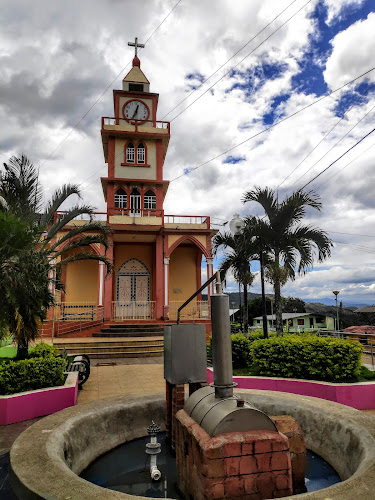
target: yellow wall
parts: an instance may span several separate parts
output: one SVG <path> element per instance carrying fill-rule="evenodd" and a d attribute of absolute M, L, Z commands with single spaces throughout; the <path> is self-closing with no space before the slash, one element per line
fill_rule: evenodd
<path fill-rule="evenodd" d="M 169 266 L 169 302 L 180 301 L 185 302 L 197 289 L 196 265 L 198 249 L 194 246 L 178 246 L 171 254 Z"/>
<path fill-rule="evenodd" d="M 127 244 L 129 243 L 122 244 L 116 243 L 114 249 L 114 292 L 116 292 L 117 273 L 122 264 L 123 264 L 128 260 L 134 258 L 139 260 L 147 267 L 150 273 L 150 300 L 154 300 L 153 295 L 153 281 L 154 245 L 140 244 Z"/>
<path fill-rule="evenodd" d="M 92 260 L 85 261 L 78 261 L 69 263 L 66 267 L 65 288 L 65 302 L 87 302 L 97 304 L 98 302 L 98 270 L 99 262 Z"/>
<path fill-rule="evenodd" d="M 121 163 L 125 163 L 125 145 L 128 141 L 117 139 L 115 145 L 115 177 L 121 178 L 138 179 L 149 179 L 151 180 L 156 178 L 156 143 L 153 141 L 143 141 L 147 149 L 147 163 L 151 167 L 131 166 L 121 166 Z"/>

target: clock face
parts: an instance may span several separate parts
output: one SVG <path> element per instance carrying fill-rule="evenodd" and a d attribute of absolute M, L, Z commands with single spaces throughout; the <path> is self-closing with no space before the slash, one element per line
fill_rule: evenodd
<path fill-rule="evenodd" d="M 126 120 L 134 120 L 143 121 L 147 120 L 149 114 L 149 110 L 147 106 L 141 101 L 137 100 L 131 100 L 125 104 L 123 110 L 123 114 Z"/>

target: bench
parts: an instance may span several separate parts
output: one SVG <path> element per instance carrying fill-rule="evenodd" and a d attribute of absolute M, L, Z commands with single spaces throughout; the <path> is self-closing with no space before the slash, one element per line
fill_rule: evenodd
<path fill-rule="evenodd" d="M 81 390 L 84 383 L 88 380 L 90 373 L 90 360 L 87 354 L 69 355 L 64 347 L 64 349 L 59 356 L 63 358 L 67 363 L 66 369 L 66 373 L 71 372 L 78 372 L 78 386 L 80 390 Z"/>

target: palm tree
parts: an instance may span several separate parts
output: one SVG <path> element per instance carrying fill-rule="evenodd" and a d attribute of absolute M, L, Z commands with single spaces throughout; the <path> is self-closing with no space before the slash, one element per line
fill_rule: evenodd
<path fill-rule="evenodd" d="M 87 205 L 75 205 L 56 219 L 55 215 L 60 206 L 73 194 L 81 197 L 79 186 L 71 184 L 65 185 L 55 191 L 45 210 L 41 209 L 42 195 L 37 170 L 23 154 L 20 158 L 12 157 L 8 164 L 4 164 L 5 173 L 0 173 L 0 210 L 9 212 L 26 227 L 24 246 L 15 253 L 14 272 L 10 274 L 7 283 L 13 283 L 13 289 L 7 289 L 9 310 L 7 315 L 9 328 L 16 337 L 19 354 L 25 355 L 29 341 L 35 339 L 38 331 L 37 323 L 45 317 L 47 308 L 53 304 L 53 296 L 47 291 L 52 269 L 59 276 L 62 266 L 74 261 L 92 259 L 104 262 L 107 267 L 107 272 L 111 271 L 112 265 L 105 256 L 91 253 L 85 249 L 93 244 L 101 244 L 107 249 L 108 245 L 107 236 L 110 230 L 105 224 L 92 220 L 93 208 Z M 88 215 L 91 220 L 85 224 L 77 226 L 68 226 L 71 221 L 81 215 Z M 28 291 L 33 289 L 37 300 L 30 306 Z M 56 286 L 60 285 L 57 279 Z M 14 320 L 8 318 L 19 318 Z"/>
<path fill-rule="evenodd" d="M 254 201 L 261 205 L 265 213 L 265 217 L 249 217 L 245 222 L 251 229 L 251 235 L 257 238 L 267 257 L 267 277 L 272 280 L 274 287 L 276 318 L 276 328 L 278 336 L 282 334 L 281 286 L 289 279 L 295 279 L 295 273 L 304 273 L 313 265 L 316 254 L 318 262 L 324 261 L 331 253 L 332 242 L 326 233 L 320 229 L 309 225 L 303 225 L 301 220 L 305 217 L 307 206 L 320 211 L 322 206 L 318 195 L 312 191 L 308 192 L 296 191 L 279 204 L 276 193 L 273 189 L 256 187 L 255 189 L 245 193 L 242 199 L 243 203 Z"/>
<path fill-rule="evenodd" d="M 220 272 L 225 276 L 229 269 L 233 270 L 234 277 L 237 282 L 243 285 L 244 295 L 244 330 L 246 337 L 248 334 L 248 310 L 247 306 L 248 302 L 248 292 L 247 288 L 251 285 L 254 279 L 254 275 L 250 271 L 250 260 L 253 260 L 254 249 L 251 243 L 251 241 L 245 238 L 242 232 L 234 236 L 230 232 L 219 233 L 214 237 L 213 244 L 213 249 L 215 253 L 221 245 L 225 249 L 230 249 L 226 254 L 220 266 Z"/>

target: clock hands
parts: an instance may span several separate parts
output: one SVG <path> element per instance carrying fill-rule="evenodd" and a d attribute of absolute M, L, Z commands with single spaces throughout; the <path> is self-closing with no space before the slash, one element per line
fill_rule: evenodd
<path fill-rule="evenodd" d="M 139 108 L 139 103 L 136 107 L 135 111 L 132 117 L 132 119 L 135 118 L 135 117 L 137 113 Z"/>

